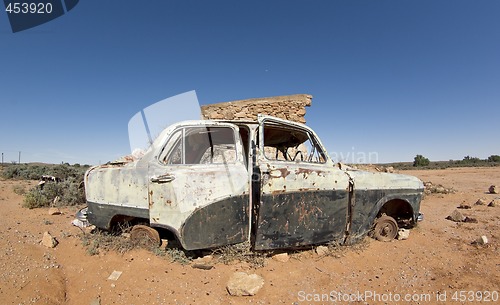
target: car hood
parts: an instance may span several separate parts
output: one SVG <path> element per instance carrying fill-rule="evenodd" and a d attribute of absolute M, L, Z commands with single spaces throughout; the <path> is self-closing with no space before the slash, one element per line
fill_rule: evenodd
<path fill-rule="evenodd" d="M 354 183 L 356 189 L 410 189 L 419 190 L 423 191 L 424 187 L 423 182 L 416 177 L 408 175 L 401 174 L 387 173 L 371 172 L 359 170 L 351 169 L 346 169 L 345 171 L 347 175 L 351 178 Z"/>

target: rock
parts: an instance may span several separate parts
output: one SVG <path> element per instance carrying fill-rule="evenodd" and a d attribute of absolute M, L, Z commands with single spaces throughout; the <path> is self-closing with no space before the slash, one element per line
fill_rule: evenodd
<path fill-rule="evenodd" d="M 90 303 L 90 305 L 99 305 L 101 304 L 100 299 L 101 298 L 95 298 L 97 299 L 93 299 Z"/>
<path fill-rule="evenodd" d="M 192 268 L 207 270 L 209 270 L 213 268 L 214 267 L 211 263 L 213 260 L 213 256 L 211 255 L 208 255 L 194 259 L 193 262 Z"/>
<path fill-rule="evenodd" d="M 463 222 L 470 223 L 478 223 L 477 219 L 476 218 L 468 217 L 468 216 L 464 218 Z"/>
<path fill-rule="evenodd" d="M 491 185 L 489 188 L 489 193 L 494 194 L 499 194 L 499 190 L 497 186 L 495 185 Z"/>
<path fill-rule="evenodd" d="M 483 235 L 484 236 L 479 237 L 475 242 L 476 244 L 483 245 L 488 244 L 488 242 L 489 242 L 487 237 Z"/>
<path fill-rule="evenodd" d="M 461 214 L 458 210 L 454 210 L 446 219 L 456 222 L 462 222 L 465 218 L 462 213 Z"/>
<path fill-rule="evenodd" d="M 256 274 L 248 274 L 244 272 L 235 272 L 230 278 L 227 284 L 226 288 L 229 294 L 233 296 L 253 296 L 263 287 L 264 283 L 264 279 L 260 276 Z"/>
<path fill-rule="evenodd" d="M 54 207 L 50 207 L 52 208 L 49 208 L 48 213 L 50 215 L 60 215 L 61 213 L 61 212 L 58 208 Z"/>
<path fill-rule="evenodd" d="M 328 254 L 329 252 L 329 248 L 326 246 L 318 246 L 316 249 L 316 253 L 320 256 L 324 256 Z"/>
<path fill-rule="evenodd" d="M 476 205 L 486 205 L 486 201 L 483 199 L 481 198 L 477 200 L 475 204 Z"/>
<path fill-rule="evenodd" d="M 41 244 L 48 248 L 53 248 L 57 246 L 58 242 L 53 236 L 51 236 L 49 232 L 44 232 L 41 242 Z"/>
<path fill-rule="evenodd" d="M 495 207 L 500 205 L 500 199 L 495 199 L 491 201 L 488 205 L 490 207 Z"/>
<path fill-rule="evenodd" d="M 196 263 L 191 266 L 191 267 L 195 269 L 210 270 L 215 266 L 205 263 Z"/>
<path fill-rule="evenodd" d="M 287 253 L 281 253 L 279 254 L 273 255 L 272 258 L 277 261 L 280 262 L 285 263 L 289 261 L 289 257 Z"/>
<path fill-rule="evenodd" d="M 397 239 L 400 240 L 404 240 L 408 239 L 410 234 L 410 230 L 406 229 L 399 229 L 398 232 Z"/>
<path fill-rule="evenodd" d="M 435 192 L 438 193 L 443 194 L 447 193 L 447 191 L 444 187 L 440 186 L 439 186 L 435 188 Z"/>
<path fill-rule="evenodd" d="M 390 166 L 385 168 L 385 172 L 389 173 L 393 173 L 395 172 L 394 167 Z"/>
<path fill-rule="evenodd" d="M 201 263 L 202 262 L 208 263 L 213 261 L 213 255 L 206 255 L 201 258 L 200 259 Z"/>
<path fill-rule="evenodd" d="M 463 202 L 457 207 L 460 209 L 470 209 L 472 208 L 470 204 Z"/>

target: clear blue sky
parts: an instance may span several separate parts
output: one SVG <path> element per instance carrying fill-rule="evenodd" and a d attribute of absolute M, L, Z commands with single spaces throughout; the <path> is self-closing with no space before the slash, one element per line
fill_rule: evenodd
<path fill-rule="evenodd" d="M 257 97 L 303 93 L 314 95 L 313 104 L 307 111 L 306 119 L 319 135 L 330 153 L 347 162 L 375 152 L 378 160 L 372 156 L 370 162 L 412 161 L 417 153 L 434 160 L 462 159 L 466 155 L 483 158 L 500 153 L 500 1 L 421 0 L 275 1 L 123 1 L 86 0 L 62 17 L 37 27 L 12 34 L 5 11 L 0 11 L 0 149 L 6 162 L 17 160 L 18 151 L 22 151 L 21 162 L 60 162 L 96 164 L 114 159 L 129 152 L 127 125 L 132 115 L 151 104 L 168 97 L 195 89 L 201 104 Z"/>

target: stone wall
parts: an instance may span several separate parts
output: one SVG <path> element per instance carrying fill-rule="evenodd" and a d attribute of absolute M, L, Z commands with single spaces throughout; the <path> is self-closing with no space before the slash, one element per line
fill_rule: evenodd
<path fill-rule="evenodd" d="M 239 120 L 257 120 L 257 115 L 262 114 L 271 115 L 280 118 L 302 123 L 306 122 L 304 117 L 306 113 L 305 107 L 311 106 L 313 96 L 305 94 L 291 95 L 250 99 L 233 101 L 206 105 L 201 107 L 203 119 L 216 119 Z"/>

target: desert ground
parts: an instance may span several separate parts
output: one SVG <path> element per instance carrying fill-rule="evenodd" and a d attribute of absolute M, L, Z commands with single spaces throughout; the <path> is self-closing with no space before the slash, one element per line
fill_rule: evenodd
<path fill-rule="evenodd" d="M 190 304 L 499 304 L 500 283 L 499 234 L 500 206 L 490 208 L 487 204 L 500 196 L 487 193 L 490 185 L 500 185 L 500 167 L 486 168 L 452 168 L 440 170 L 416 170 L 400 172 L 456 190 L 450 194 L 434 193 L 426 195 L 422 203 L 421 211 L 426 219 L 411 231 L 408 240 L 396 240 L 386 243 L 376 241 L 368 237 L 358 246 L 342 247 L 325 255 L 318 255 L 314 249 L 288 252 L 289 260 L 284 263 L 268 256 L 263 267 L 255 267 L 246 262 L 236 261 L 226 264 L 215 261 L 211 270 L 193 268 L 192 264 L 182 265 L 143 249 L 135 249 L 123 254 L 112 251 L 90 255 L 80 239 L 83 230 L 70 224 L 78 207 L 61 208 L 62 215 L 49 215 L 46 208 L 28 210 L 22 207 L 22 197 L 12 191 L 15 185 L 30 186 L 37 182 L 0 180 L 1 233 L 0 246 L 0 304 Z M 229 296 L 226 285 L 231 275 L 238 271 L 258 274 L 264 278 L 264 286 L 253 296 Z M 458 209 L 462 214 L 478 221 L 457 223 L 446 219 L 461 203 L 469 204 L 472 209 Z M 39 242 L 46 230 L 60 242 L 53 248 L 47 248 Z M 486 236 L 489 242 L 483 245 L 473 242 L 482 236 Z M 115 271 L 122 271 L 121 276 L 116 280 L 107 279 Z M 484 198 L 486 205 L 474 205 L 479 198 Z"/>

